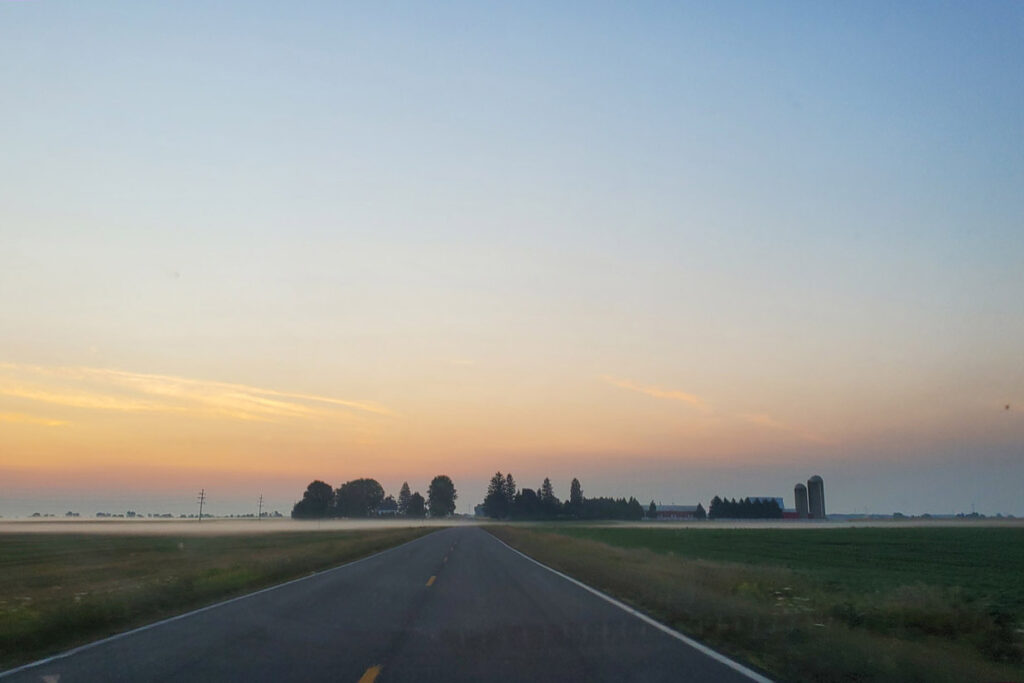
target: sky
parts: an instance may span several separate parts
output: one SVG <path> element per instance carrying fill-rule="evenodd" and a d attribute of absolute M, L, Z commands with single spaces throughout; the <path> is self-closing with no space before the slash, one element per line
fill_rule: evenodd
<path fill-rule="evenodd" d="M 821 474 L 829 512 L 1024 512 L 1024 4 L 1002 2 L 581 3 L 84 2 L 28 0 L 0 6 L 0 516 L 81 511 L 189 512 L 201 487 L 215 513 L 253 512 L 259 495 L 286 514 L 310 481 L 376 477 L 394 495 L 404 480 L 423 493 L 436 473 L 456 481 L 459 512 L 471 512 L 497 469 L 534 488 L 548 475 L 562 498 L 577 476 L 585 493 L 706 506 L 712 496 L 784 496 L 791 507 L 793 484 Z"/>

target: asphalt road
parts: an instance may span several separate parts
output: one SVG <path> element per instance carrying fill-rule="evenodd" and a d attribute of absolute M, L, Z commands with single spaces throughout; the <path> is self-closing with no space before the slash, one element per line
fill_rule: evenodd
<path fill-rule="evenodd" d="M 0 676 L 4 682 L 71 683 L 82 681 L 334 681 L 357 683 L 400 681 L 646 681 L 751 681 L 750 677 L 578 585 L 516 553 L 478 527 L 444 529 L 364 560 L 124 634 Z"/>

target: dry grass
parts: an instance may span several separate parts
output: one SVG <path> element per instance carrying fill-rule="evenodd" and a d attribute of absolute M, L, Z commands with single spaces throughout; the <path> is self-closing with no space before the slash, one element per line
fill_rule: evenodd
<path fill-rule="evenodd" d="M 999 681 L 1024 680 L 1024 671 L 1014 653 L 987 652 L 1007 629 L 992 631 L 993 620 L 943 587 L 920 585 L 897 587 L 890 593 L 867 596 L 847 593 L 786 568 L 772 565 L 690 559 L 644 548 L 624 548 L 563 534 L 543 527 L 493 527 L 489 531 L 533 557 L 629 603 L 680 630 L 784 681 Z M 1009 630 L 1011 641 L 1003 647 L 1019 647 L 1019 636 Z"/>

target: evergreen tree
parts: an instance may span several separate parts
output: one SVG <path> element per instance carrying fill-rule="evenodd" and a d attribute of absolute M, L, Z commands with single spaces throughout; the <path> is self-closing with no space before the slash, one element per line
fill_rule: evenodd
<path fill-rule="evenodd" d="M 551 501 L 557 501 L 553 491 L 553 486 L 549 478 L 546 477 L 540 489 L 540 496 L 542 500 L 546 502 Z"/>
<path fill-rule="evenodd" d="M 403 482 L 398 499 L 398 514 L 403 517 L 407 514 L 409 502 L 411 495 L 410 487 L 407 482 Z"/>
<path fill-rule="evenodd" d="M 652 519 L 657 519 L 657 507 L 653 499 L 650 503 L 648 510 L 648 518 L 654 520 Z"/>
<path fill-rule="evenodd" d="M 560 502 L 554 493 L 552 484 L 549 478 L 545 478 L 540 489 L 540 496 L 542 513 L 544 517 L 550 518 L 554 518 L 558 516 L 560 506 Z"/>
<path fill-rule="evenodd" d="M 505 482 L 504 489 L 505 497 L 510 509 L 514 504 L 515 497 L 517 492 L 517 487 L 514 479 L 511 473 L 507 473 Z"/>
<path fill-rule="evenodd" d="M 573 477 L 570 487 L 570 494 L 567 506 L 571 514 L 578 516 L 582 514 L 583 508 L 583 492 L 579 480 Z"/>
<path fill-rule="evenodd" d="M 492 518 L 499 519 L 507 517 L 509 512 L 509 506 L 507 498 L 505 494 L 505 478 L 499 470 L 491 479 L 488 485 L 487 493 L 484 502 L 484 507 L 487 515 Z"/>

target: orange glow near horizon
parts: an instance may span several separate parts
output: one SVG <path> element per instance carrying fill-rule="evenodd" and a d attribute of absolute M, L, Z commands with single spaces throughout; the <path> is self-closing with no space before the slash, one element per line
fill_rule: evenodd
<path fill-rule="evenodd" d="M 633 457 L 694 464 L 743 464 L 804 457 L 827 458 L 831 448 L 866 436 L 821 424 L 815 430 L 760 412 L 723 410 L 715 401 L 688 392 L 602 376 L 535 397 L 510 392 L 500 398 L 473 396 L 491 391 L 493 379 L 486 376 L 479 387 L 464 386 L 465 397 L 443 401 L 396 394 L 393 403 L 190 378 L 87 367 L 49 367 L 0 363 L 0 421 L 2 425 L 0 468 L 23 487 L 40 487 L 69 476 L 82 488 L 102 487 L 149 472 L 160 472 L 154 488 L 177 487 L 201 474 L 214 485 L 252 478 L 299 480 L 321 477 L 376 476 L 383 478 L 424 477 L 439 468 L 460 476 L 482 476 L 510 460 L 539 467 L 552 458 L 599 468 L 606 462 L 627 462 Z"/>

